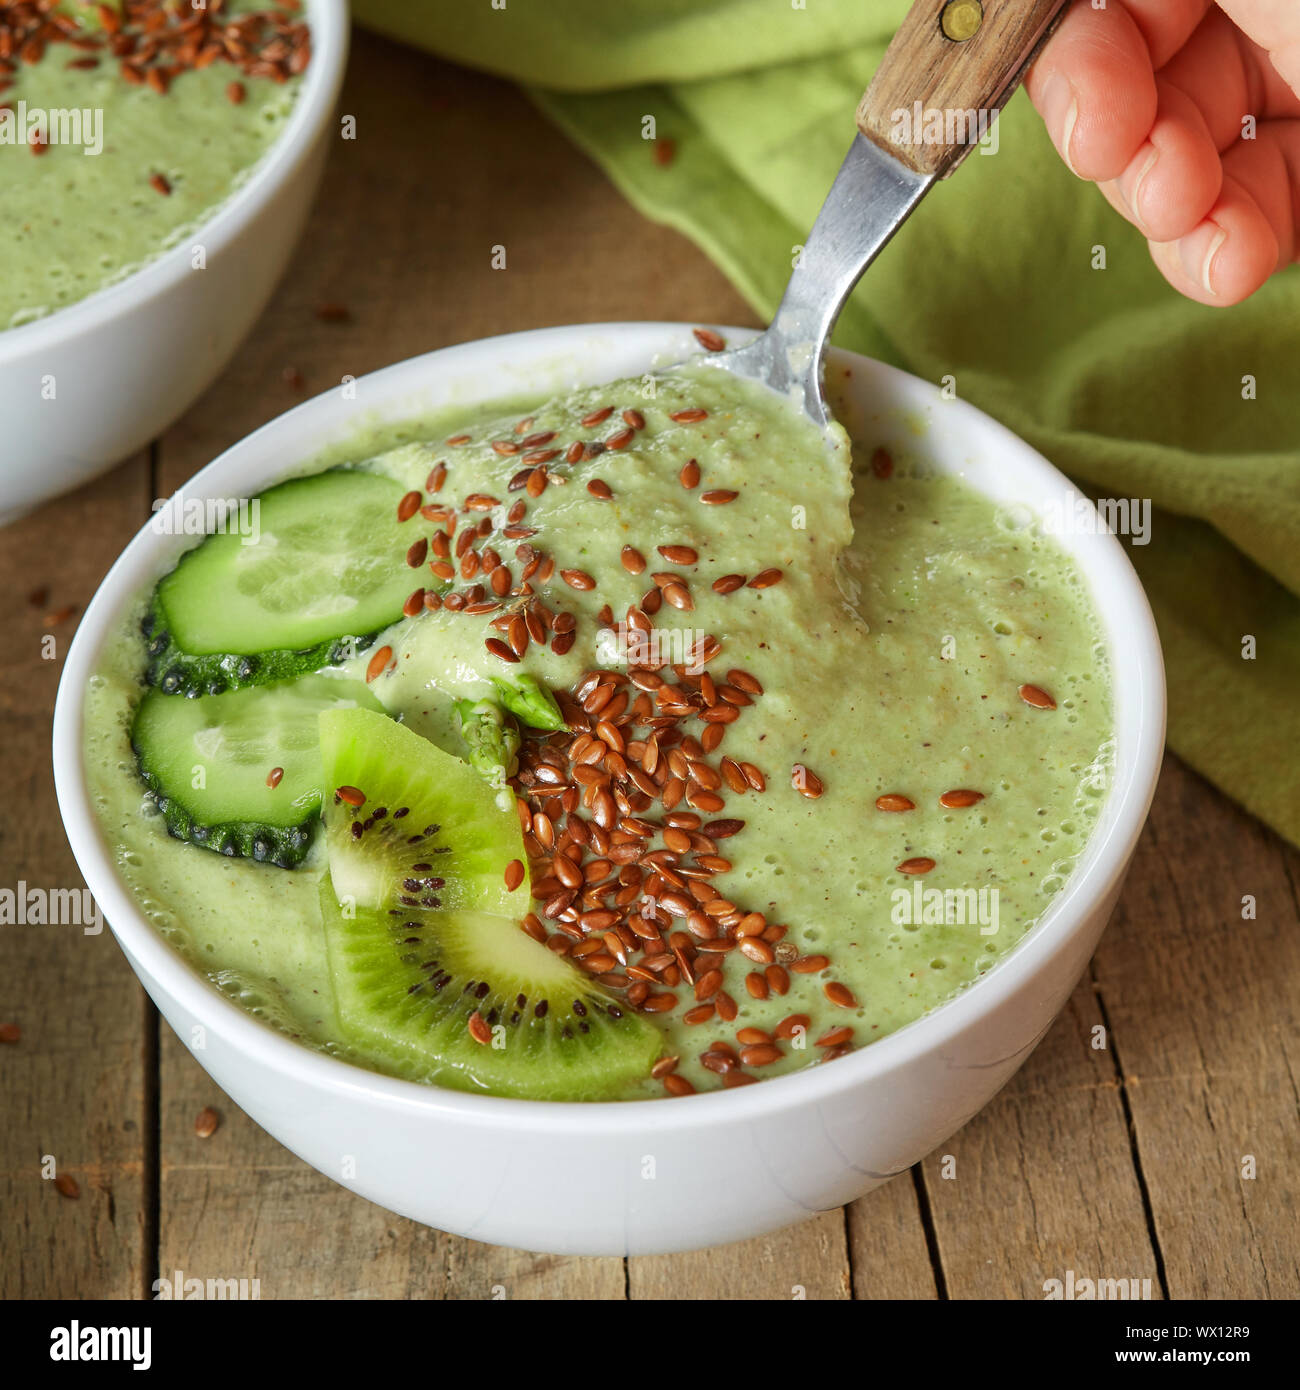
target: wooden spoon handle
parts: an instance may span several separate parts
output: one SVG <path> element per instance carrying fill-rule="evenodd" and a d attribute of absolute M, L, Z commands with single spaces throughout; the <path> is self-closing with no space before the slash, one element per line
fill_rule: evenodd
<path fill-rule="evenodd" d="M 860 132 L 919 174 L 941 176 L 951 172 L 983 134 L 1020 83 L 1025 72 L 1071 1 L 1067 0 L 916 0 L 895 36 L 857 110 L 857 122 Z"/>

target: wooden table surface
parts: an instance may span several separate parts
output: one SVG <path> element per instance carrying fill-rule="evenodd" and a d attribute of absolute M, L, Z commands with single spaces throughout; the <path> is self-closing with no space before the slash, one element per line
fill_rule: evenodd
<path fill-rule="evenodd" d="M 1300 1292 L 1297 1258 L 1300 947 L 1297 914 L 1300 855 L 1170 757 L 1116 917 L 1069 1007 L 1020 1073 L 981 1115 L 913 1170 L 850 1206 L 767 1238 L 703 1253 L 651 1258 L 562 1258 L 492 1247 L 420 1227 L 353 1196 L 288 1153 L 227 1101 L 154 1011 L 108 932 L 94 938 L 67 926 L 0 926 L 0 1021 L 20 1024 L 22 1041 L 0 1048 L 0 1297 L 147 1298 L 158 1274 L 259 1279 L 261 1297 L 376 1298 L 544 1298 L 777 1297 L 1039 1298 L 1052 1277 L 1150 1278 L 1154 1297 L 1295 1298 Z M 172 430 L 102 479 L 0 532 L 0 579 L 11 598 L 0 617 L 6 672 L 0 695 L 10 793 L 0 813 L 0 886 L 81 887 L 54 802 L 49 752 L 50 717 L 63 657 L 77 620 L 47 621 L 64 604 L 82 608 L 122 547 L 162 498 L 228 445 L 295 402 L 294 369 L 310 394 L 420 351 L 499 332 L 577 321 L 649 319 L 753 323 L 755 317 L 717 270 L 677 234 L 647 222 L 510 87 L 358 34 L 341 109 L 358 116 L 358 140 L 336 146 L 308 233 L 281 288 L 231 368 Z M 41 1174 L 44 1155 L 79 1180 L 80 1199 L 63 1198 Z M 195 1117 L 207 1105 L 222 1115 L 214 1137 L 196 1138 Z M 348 306 L 348 322 L 324 322 L 316 312 L 324 302 Z M 507 247 L 508 270 L 491 268 L 495 245 Z M 1243 895 L 1256 901 L 1255 920 L 1242 920 Z"/>

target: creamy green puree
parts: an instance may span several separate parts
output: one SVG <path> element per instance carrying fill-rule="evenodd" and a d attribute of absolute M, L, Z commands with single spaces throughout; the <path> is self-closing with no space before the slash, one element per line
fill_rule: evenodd
<path fill-rule="evenodd" d="M 610 660 L 597 654 L 603 603 L 621 617 L 663 570 L 686 575 L 695 610 L 659 609 L 656 627 L 716 634 L 724 645 L 708 669 L 720 680 L 737 667 L 759 680 L 765 692 L 730 725 L 718 753 L 759 767 L 767 790 L 727 795 L 724 815 L 746 824 L 718 847 L 733 866 L 712 882 L 737 905 L 787 927 L 781 955 L 829 956 L 826 970 L 791 974 L 788 994 L 751 998 L 743 977 L 762 968 L 731 952 L 723 974 L 739 1017 L 688 1026 L 681 1017 L 696 1001 L 684 982 L 671 1012 L 652 1015 L 684 1077 L 703 1090 L 720 1081 L 697 1062 L 707 1044 L 802 1013 L 811 1018 L 805 1039 L 756 1074 L 775 1075 L 817 1059 L 825 1031 L 851 1025 L 854 1046 L 882 1037 L 939 1005 L 978 978 L 1031 928 L 1064 883 L 1096 820 L 1112 752 L 1109 676 L 1103 637 L 1084 585 L 1066 553 L 1034 529 L 1011 524 L 990 500 L 927 464 L 923 441 L 894 454 L 891 475 L 872 469 L 873 440 L 852 454 L 842 437 L 832 446 L 775 395 L 715 371 L 694 367 L 658 378 L 651 398 L 640 381 L 586 390 L 532 409 L 532 431 L 556 431 L 559 440 L 608 438 L 626 407 L 642 411 L 647 425 L 627 448 L 567 467 L 527 509 L 535 546 L 556 558 L 556 575 L 538 590 L 552 607 L 577 613 L 577 642 L 564 657 L 534 642 L 519 667 L 559 690 Z M 157 928 L 228 994 L 303 1040 L 336 1052 L 316 895 L 323 847 L 297 872 L 232 860 L 170 840 L 145 803 L 126 735 L 143 659 L 135 613 L 111 642 L 89 695 L 86 751 L 96 807 L 124 878 Z M 449 693 L 490 694 L 487 677 L 507 669 L 484 648 L 488 619 L 441 610 L 398 622 L 380 640 L 394 648 L 395 667 L 371 686 L 386 708 L 450 751 L 463 751 L 449 711 Z M 520 461 L 494 453 L 488 441 L 515 439 L 520 411 L 459 411 L 430 425 L 422 438 L 370 456 L 364 439 L 351 452 L 363 465 L 420 489 L 435 460 L 448 462 L 441 502 L 480 492 L 509 502 L 525 495 L 506 488 Z M 966 922 L 925 900 L 913 921 L 917 890 L 970 890 Z M 716 594 L 714 578 L 780 568 L 779 584 Z M 796 765 L 819 777 L 825 792 L 812 800 L 791 785 Z M 658 545 L 694 546 L 698 563 L 672 566 L 656 553 Z M 976 805 L 945 810 L 938 798 L 956 788 L 984 793 Z M 1052 694 L 1056 709 L 1031 708 L 1017 692 L 1028 683 Z M 628 544 L 648 557 L 646 573 L 632 576 L 619 559 Z M 559 571 L 577 568 L 597 581 L 589 593 L 565 585 Z M 905 795 L 916 808 L 899 814 L 876 809 L 880 796 Z M 837 1007 L 823 992 L 832 980 L 852 991 L 854 1007 Z M 577 423 L 597 407 L 613 404 L 614 417 L 593 429 Z M 707 409 L 707 420 L 676 424 L 669 416 L 689 406 Z M 935 868 L 915 879 L 895 866 L 925 857 Z M 735 501 L 707 506 L 702 493 L 735 489 Z M 678 474 L 694 458 L 700 484 L 686 488 Z M 609 484 L 611 501 L 587 490 L 593 478 Z M 664 1094 L 648 1080 L 628 1097 Z M 491 540 L 508 560 L 516 541 Z M 442 442 L 463 430 L 469 445 Z"/>
<path fill-rule="evenodd" d="M 137 270 L 192 234 L 246 178 L 282 130 L 296 95 L 298 76 L 279 82 L 223 60 L 184 70 L 167 55 L 135 64 L 139 72 L 167 72 L 165 94 L 150 86 L 147 76 L 133 84 L 105 46 L 109 40 L 93 6 L 67 1 L 54 9 L 80 25 L 74 37 L 94 46 L 79 49 L 66 42 L 46 42 L 42 56 L 26 62 L 16 52 L 0 73 L 0 147 L 0 219 L 5 229 L 5 249 L 0 261 L 0 330 L 16 327 L 67 306 Z M 220 26 L 242 15 L 269 13 L 297 26 L 303 16 L 254 0 L 229 0 L 212 22 Z M 38 113 L 74 113 L 66 123 L 47 115 L 48 143 L 34 156 L 29 141 Z M 243 87 L 242 101 L 231 101 L 231 83 Z M 182 19 L 198 13 L 186 3 L 178 12 Z M 70 67 L 71 62 L 98 63 L 93 67 Z"/>

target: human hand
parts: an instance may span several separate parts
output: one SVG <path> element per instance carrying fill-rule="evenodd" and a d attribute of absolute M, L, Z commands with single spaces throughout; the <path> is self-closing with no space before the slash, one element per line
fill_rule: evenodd
<path fill-rule="evenodd" d="M 1097 182 L 1110 203 L 1148 238 L 1154 262 L 1174 288 L 1200 303 L 1224 306 L 1246 299 L 1275 272 L 1300 258 L 1300 2 L 1287 0 L 1103 0 L 1077 0 L 1028 76 L 1027 90 L 1060 153 L 1077 176 Z"/>

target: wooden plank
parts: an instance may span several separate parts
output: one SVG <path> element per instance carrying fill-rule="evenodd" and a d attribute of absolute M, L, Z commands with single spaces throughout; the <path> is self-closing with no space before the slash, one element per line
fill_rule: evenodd
<path fill-rule="evenodd" d="M 1174 760 L 1169 759 L 1149 828 L 1135 861 L 1120 916 L 1097 956 L 1096 973 L 1123 1065 L 1136 1142 L 1172 1297 L 1293 1299 L 1300 1295 L 1296 1213 L 1300 1208 L 1300 929 L 1300 855 Z M 1255 898 L 1255 920 L 1243 920 L 1243 896 Z M 1258 1176 L 1242 1178 L 1246 1156 L 1254 1156 Z"/>
<path fill-rule="evenodd" d="M 263 1299 L 314 1297 L 386 1299 L 622 1299 L 624 1291 L 623 1261 L 566 1259 L 503 1249 L 444 1235 L 364 1202 L 296 1158 L 226 1099 L 165 1023 L 161 1040 L 163 1095 L 160 1125 L 164 1148 L 160 1198 L 162 1240 L 159 1269 L 163 1278 L 242 1279 Z M 209 1139 L 195 1135 L 198 1112 L 210 1105 L 220 1116 L 219 1128 Z"/>
<path fill-rule="evenodd" d="M 857 1300 L 896 1299 L 935 1299 L 938 1295 L 934 1268 L 926 1240 L 913 1172 L 908 1171 L 848 1206 L 845 1211 L 852 1275 L 852 1297 Z"/>
<path fill-rule="evenodd" d="M 0 925 L 0 1020 L 21 1026 L 21 1042 L 0 1046 L 0 1198 L 7 1258 L 0 1262 L 0 1298 L 126 1298 L 142 1296 L 147 1271 L 146 1226 L 149 1207 L 145 1138 L 152 1128 L 146 1051 L 148 1002 L 107 929 L 89 936 L 59 908 L 62 925 Z M 57 684 L 78 617 L 119 550 L 148 514 L 148 464 L 144 456 L 0 531 L 0 586 L 12 599 L 0 609 L 0 647 L 5 653 L 5 679 L 0 685 L 6 771 L 11 791 L 0 819 L 0 889 L 77 890 L 85 888 L 64 835 L 54 795 L 48 735 Z M 41 1174 L 46 1155 L 79 1184 L 79 1200 L 64 1199 Z M 78 612 L 63 622 L 47 623 L 46 616 L 72 603 Z M 33 604 L 26 597 L 41 588 L 48 592 Z"/>
<path fill-rule="evenodd" d="M 803 1223 L 764 1237 L 710 1249 L 671 1255 L 628 1259 L 628 1288 L 631 1299 L 752 1300 L 839 1300 L 851 1297 L 851 1283 L 843 1212 L 829 1210 Z"/>
<path fill-rule="evenodd" d="M 1103 1022 L 1091 980 L 1084 980 L 1030 1060 L 985 1110 L 923 1162 L 924 1184 L 948 1298 L 1043 1299 L 1046 1280 L 1075 1278 L 1151 1279 L 1151 1297 L 1161 1297 L 1156 1254 L 1149 1239 L 1139 1183 L 1134 1169 L 1112 1049 L 1093 1049 L 1094 1029 Z"/>
<path fill-rule="evenodd" d="M 341 110 L 357 115 L 358 141 L 341 142 L 332 154 L 321 199 L 290 273 L 247 344 L 216 386 L 162 439 L 159 490 L 169 493 L 223 448 L 300 399 L 282 378 L 286 367 L 303 374 L 307 393 L 442 344 L 520 328 L 584 320 L 700 316 L 705 322 L 750 321 L 750 314 L 716 269 L 678 235 L 642 220 L 514 89 L 358 32 Z M 507 1250 L 439 1235 L 366 1204 L 297 1160 L 222 1099 L 164 1024 L 161 1051 L 161 1270 L 192 1270 L 197 1277 L 260 1277 L 262 1297 L 623 1298 L 623 1261 L 566 1259 Z M 207 1143 L 193 1136 L 194 1116 L 207 1103 L 224 1111 L 223 1128 Z M 316 311 L 329 302 L 349 309 L 346 322 L 323 322 Z M 492 270 L 492 247 L 507 247 L 507 270 Z"/>

